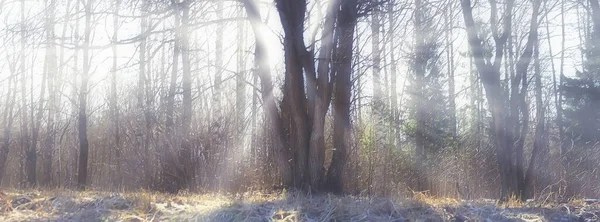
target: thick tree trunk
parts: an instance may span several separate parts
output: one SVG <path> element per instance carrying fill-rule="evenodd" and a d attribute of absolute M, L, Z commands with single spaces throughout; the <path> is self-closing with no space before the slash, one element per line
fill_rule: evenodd
<path fill-rule="evenodd" d="M 304 75 L 304 67 L 308 73 L 311 70 L 304 66 L 306 57 L 308 53 L 304 43 L 304 24 L 306 9 L 306 0 L 291 1 L 277 0 L 276 5 L 284 32 L 284 47 L 285 77 L 283 90 L 282 115 L 285 129 L 289 134 L 289 138 L 290 146 L 294 156 L 294 187 L 299 188 L 308 188 L 310 185 L 309 177 L 306 175 L 308 162 L 308 151 L 311 125 L 309 116 L 307 113 L 307 99 L 305 94 Z"/>

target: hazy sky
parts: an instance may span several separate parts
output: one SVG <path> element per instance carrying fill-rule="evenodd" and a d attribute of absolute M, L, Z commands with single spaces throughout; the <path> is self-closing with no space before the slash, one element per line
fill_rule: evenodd
<path fill-rule="evenodd" d="M 224 80 L 233 76 L 237 70 L 236 41 L 237 26 L 235 20 L 225 23 L 223 36 L 216 36 L 216 24 L 201 25 L 190 35 L 192 67 L 198 91 L 205 92 L 209 90 L 215 74 L 214 60 L 216 38 L 222 38 L 224 49 Z M 92 110 L 104 104 L 108 91 L 112 54 L 110 46 L 112 34 L 112 15 L 95 14 L 93 18 L 93 45 L 99 48 L 92 51 L 92 76 L 90 84 L 92 91 L 89 97 L 92 105 Z M 38 94 L 45 50 L 42 43 L 44 18 L 42 1 L 26 1 L 27 28 L 33 30 L 28 36 L 27 44 L 36 43 L 27 47 L 27 61 L 33 68 L 33 80 L 34 96 Z M 262 1 L 260 9 L 269 30 L 263 30 L 269 44 L 269 57 L 276 80 L 281 78 L 283 71 L 283 49 L 281 43 L 281 28 L 277 12 L 270 1 Z M 20 14 L 20 2 L 11 1 L 5 3 L 0 14 L 0 37 L 3 41 L 5 58 L 14 58 L 20 51 L 19 37 L 11 37 L 19 30 Z M 460 10 L 456 9 L 454 44 L 456 64 L 456 81 L 459 106 L 465 105 L 467 101 L 465 88 L 470 86 L 468 79 L 468 59 L 459 55 L 468 51 Z M 392 39 L 397 46 L 396 51 L 398 66 L 398 94 L 406 96 L 401 90 L 406 76 L 410 73 L 407 54 L 411 52 L 413 43 L 412 21 L 398 21 L 398 29 Z M 138 44 L 118 44 L 119 58 L 119 91 L 135 90 L 138 70 Z M 576 10 L 569 10 L 565 16 L 567 21 L 565 75 L 573 75 L 575 68 L 581 65 L 579 33 L 577 29 L 578 18 Z M 558 8 L 548 15 L 550 26 L 550 43 L 554 55 L 553 59 L 556 71 L 559 71 L 561 38 L 560 33 L 560 9 Z M 320 25 L 327 8 L 325 5 L 309 5 L 311 12 L 307 24 L 306 41 L 309 46 L 314 32 L 320 29 Z M 356 45 L 364 46 L 360 56 L 369 59 L 371 52 L 369 18 L 362 18 L 357 28 L 357 32 L 366 34 L 359 37 Z M 120 18 L 119 40 L 134 38 L 140 31 L 139 19 L 129 18 Z M 191 14 L 195 21 L 202 22 L 216 19 L 214 4 L 210 1 L 197 4 L 192 10 L 199 10 Z M 73 76 L 74 69 L 72 60 L 73 50 L 64 49 L 66 62 L 64 84 L 65 96 L 71 96 L 69 92 L 73 85 L 79 84 Z M 539 31 L 542 39 L 540 43 L 541 55 L 546 58 L 543 68 L 545 78 L 550 80 L 552 72 L 549 56 L 545 21 L 542 21 Z M 516 41 L 523 44 L 531 15 L 526 12 L 516 12 L 515 27 L 519 30 L 515 34 Z M 250 26 L 246 22 L 244 43 L 246 54 L 246 69 L 250 70 L 252 66 L 254 39 Z M 171 45 L 166 44 L 165 61 L 162 61 L 162 51 L 158 52 L 152 62 L 153 66 L 151 72 L 152 76 L 160 75 L 162 63 L 170 64 Z M 172 39 L 171 34 L 156 33 L 149 42 L 149 51 L 159 50 L 162 41 Z M 372 92 L 371 69 L 366 66 L 361 71 L 366 73 L 363 77 L 363 92 L 368 95 Z M 239 7 L 227 7 L 234 3 L 226 0 L 224 18 L 240 17 Z M 0 81 L 7 78 L 10 73 L 8 60 L 2 60 L 0 64 Z M 131 5 L 122 5 L 120 15 L 138 15 L 141 13 Z M 173 18 L 152 21 L 161 23 L 156 30 L 173 27 Z M 105 1 L 96 1 L 95 11 L 110 10 L 110 4 Z M 57 13 L 57 19 L 61 20 L 65 17 L 66 4 L 61 0 Z M 62 36 L 63 23 L 59 21 L 55 28 L 56 36 Z M 225 83 L 230 90 L 234 90 L 234 79 Z M 78 13 L 81 18 L 80 25 L 80 34 L 83 28 L 83 13 Z M 480 11 L 485 22 L 489 17 L 485 11 Z M 67 27 L 70 31 L 76 22 L 70 21 Z M 166 66 L 164 71 L 170 73 L 170 66 Z M 133 92 L 123 96 L 136 96 Z M 81 60 L 77 71 L 81 71 Z M 442 64 L 444 72 L 446 71 L 445 64 Z M 70 103 L 64 99 L 65 106 Z M 75 10 L 71 7 L 71 15 Z M 409 14 L 405 19 L 411 19 Z M 6 85 L 5 80 L 0 85 Z M 251 81 L 249 75 L 246 80 Z"/>

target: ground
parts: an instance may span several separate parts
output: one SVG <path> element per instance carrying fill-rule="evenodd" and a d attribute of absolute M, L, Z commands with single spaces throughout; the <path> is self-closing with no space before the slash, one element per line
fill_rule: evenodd
<path fill-rule="evenodd" d="M 120 193 L 96 191 L 77 192 L 66 190 L 42 191 L 0 191 L 0 221 L 600 221 L 600 203 L 596 200 L 577 200 L 566 203 L 554 203 L 533 201 L 524 203 L 512 202 L 501 206 L 493 200 L 479 200 L 471 201 L 435 198 L 420 194 L 410 198 L 363 198 L 348 196 L 343 197 L 323 194 L 317 195 L 307 195 L 298 193 L 282 192 L 269 194 L 258 192 L 232 195 L 216 194 L 193 195 L 189 194 L 170 195 L 145 192 L 128 192 Z"/>

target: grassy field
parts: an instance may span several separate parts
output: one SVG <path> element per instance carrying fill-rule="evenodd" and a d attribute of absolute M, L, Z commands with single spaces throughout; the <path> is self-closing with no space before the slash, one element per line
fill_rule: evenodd
<path fill-rule="evenodd" d="M 420 194 L 408 199 L 342 197 L 330 195 L 306 195 L 298 193 L 248 193 L 232 195 L 216 194 L 194 195 L 189 194 L 171 195 L 143 192 L 132 192 L 118 193 L 95 191 L 78 192 L 66 190 L 44 191 L 28 191 L 6 190 L 0 193 L 0 221 L 600 221 L 600 204 L 596 201 L 575 200 L 569 203 L 532 202 L 522 203 L 512 201 L 507 204 L 499 205 L 493 200 L 480 200 L 470 201 L 435 198 Z"/>

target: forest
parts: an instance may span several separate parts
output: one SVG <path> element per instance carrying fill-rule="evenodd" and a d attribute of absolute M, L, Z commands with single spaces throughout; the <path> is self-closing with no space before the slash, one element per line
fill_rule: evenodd
<path fill-rule="evenodd" d="M 131 192 L 140 190 L 170 194 L 243 193 L 253 191 L 292 191 L 373 197 L 407 197 L 422 194 L 438 198 L 516 200 L 564 200 L 600 197 L 600 1 L 596 0 L 98 0 L 0 0 L 0 168 L 0 184 L 3 189 L 41 189 L 94 190 Z"/>

